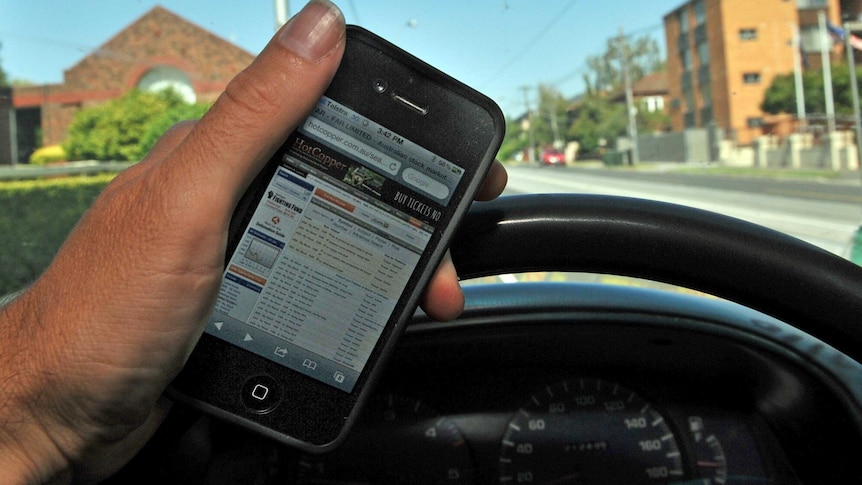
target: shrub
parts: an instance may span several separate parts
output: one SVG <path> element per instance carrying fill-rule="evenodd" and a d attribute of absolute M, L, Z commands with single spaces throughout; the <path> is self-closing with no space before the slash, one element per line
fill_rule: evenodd
<path fill-rule="evenodd" d="M 142 156 L 148 153 L 165 131 L 180 121 L 200 119 L 206 112 L 211 105 L 198 103 L 199 104 L 187 104 L 176 106 L 166 111 L 154 119 L 148 126 L 141 138 L 140 147 L 140 152 Z"/>
<path fill-rule="evenodd" d="M 100 105 L 85 108 L 77 112 L 69 128 L 68 135 L 63 144 L 70 160 L 139 161 L 147 152 L 149 147 L 143 147 L 143 141 L 153 124 L 159 122 L 174 109 L 187 110 L 189 105 L 183 101 L 181 97 L 171 90 L 161 91 L 156 93 L 133 90 L 121 97 Z"/>
<path fill-rule="evenodd" d="M 29 163 L 35 165 L 44 165 L 51 163 L 63 161 L 67 160 L 67 154 L 61 145 L 52 145 L 36 149 L 31 155 L 29 159 Z"/>
<path fill-rule="evenodd" d="M 0 205 L 3 209 L 0 219 L 0 278 L 0 296 L 19 289 L 33 281 L 46 268 L 74 225 L 115 174 L 102 174 L 94 176 L 82 176 L 35 180 L 0 182 Z"/>

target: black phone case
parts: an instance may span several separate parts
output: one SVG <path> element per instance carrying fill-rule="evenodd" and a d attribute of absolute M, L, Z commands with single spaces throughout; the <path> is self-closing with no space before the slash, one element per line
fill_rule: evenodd
<path fill-rule="evenodd" d="M 428 246 L 375 347 L 353 391 L 347 394 L 205 333 L 169 390 L 171 396 L 206 412 L 310 452 L 322 452 L 337 446 L 355 420 L 398 336 L 412 316 L 424 288 L 427 284 L 492 163 L 502 141 L 505 124 L 502 113 L 493 101 L 364 29 L 348 25 L 346 51 L 341 66 L 327 92 L 328 96 L 384 126 L 388 127 L 467 170 Z M 248 190 L 238 206 L 231 222 L 227 259 L 232 254 L 267 183 L 279 164 L 284 147 L 277 152 Z M 277 404 L 271 409 L 253 409 L 242 402 L 243 386 L 262 376 L 277 376 Z M 391 93 L 375 93 L 374 84 L 384 80 Z"/>

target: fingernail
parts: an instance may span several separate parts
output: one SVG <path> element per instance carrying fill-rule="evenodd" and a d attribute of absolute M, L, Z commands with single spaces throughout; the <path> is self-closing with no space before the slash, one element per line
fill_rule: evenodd
<path fill-rule="evenodd" d="M 320 59 L 333 49 L 344 35 L 344 17 L 340 10 L 333 4 L 327 0 L 312 0 L 297 14 L 291 18 L 279 36 L 279 42 L 286 47 L 305 59 L 312 61 Z"/>

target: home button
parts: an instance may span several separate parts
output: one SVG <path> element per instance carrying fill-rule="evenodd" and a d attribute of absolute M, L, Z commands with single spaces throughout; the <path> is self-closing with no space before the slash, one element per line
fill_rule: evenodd
<path fill-rule="evenodd" d="M 267 413 L 273 410 L 281 401 L 281 386 L 276 379 L 267 375 L 259 375 L 248 379 L 242 387 L 241 394 L 241 398 L 243 403 L 247 408 L 256 413 Z"/>

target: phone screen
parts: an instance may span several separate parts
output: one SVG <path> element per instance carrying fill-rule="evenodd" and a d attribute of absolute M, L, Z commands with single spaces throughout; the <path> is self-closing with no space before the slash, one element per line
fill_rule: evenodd
<path fill-rule="evenodd" d="M 422 147 L 392 129 L 379 124 L 328 97 L 323 97 L 310 115 L 280 151 L 283 155 L 227 262 L 215 309 L 205 332 L 342 391 L 351 393 L 465 172 L 463 168 Z"/>

